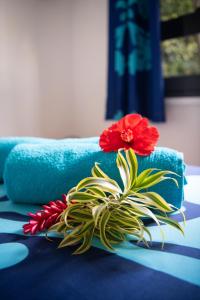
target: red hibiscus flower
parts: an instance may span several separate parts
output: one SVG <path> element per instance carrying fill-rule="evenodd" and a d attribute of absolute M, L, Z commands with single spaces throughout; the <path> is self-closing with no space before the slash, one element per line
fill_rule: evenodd
<path fill-rule="evenodd" d="M 143 118 L 140 114 L 129 114 L 124 117 L 117 122 L 113 124 L 108 128 L 104 130 L 100 137 L 99 144 L 103 151 L 107 152 L 116 151 L 119 149 L 127 149 L 132 148 L 136 154 L 144 156 L 149 155 L 154 149 L 159 137 L 159 133 L 156 127 L 150 126 L 147 118 Z"/>

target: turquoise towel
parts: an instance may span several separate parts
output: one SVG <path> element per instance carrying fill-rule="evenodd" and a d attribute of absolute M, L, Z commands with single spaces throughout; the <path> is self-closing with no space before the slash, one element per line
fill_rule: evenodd
<path fill-rule="evenodd" d="M 115 179 L 120 183 L 120 180 L 117 167 L 115 162 L 116 158 L 116 153 L 106 153 L 102 152 L 97 143 L 77 143 L 68 143 L 64 144 L 60 143 L 47 145 L 28 145 L 24 144 L 16 146 L 11 152 L 6 162 L 4 177 L 8 196 L 13 202 L 39 203 L 43 203 L 60 198 L 63 193 L 67 193 L 67 191 L 85 177 L 90 176 L 90 171 L 95 162 L 101 163 L 101 167 L 110 176 Z M 183 197 L 184 171 L 184 166 L 182 154 L 173 150 L 165 148 L 157 148 L 150 156 L 144 157 L 138 156 L 140 171 L 147 168 L 158 168 L 164 170 L 170 170 L 175 172 L 181 176 L 178 178 L 179 186 L 179 190 L 172 181 L 165 181 L 158 184 L 153 190 L 159 193 L 170 203 L 180 208 Z"/>
<path fill-rule="evenodd" d="M 10 152 L 16 145 L 25 143 L 28 144 L 40 144 L 59 143 L 73 142 L 73 143 L 77 141 L 80 142 L 93 142 L 97 143 L 98 142 L 98 138 L 97 137 L 76 139 L 71 139 L 73 138 L 67 139 L 59 140 L 43 138 L 31 137 L 7 137 L 3 138 L 0 138 L 0 181 L 2 181 L 3 177 L 5 162 Z"/>

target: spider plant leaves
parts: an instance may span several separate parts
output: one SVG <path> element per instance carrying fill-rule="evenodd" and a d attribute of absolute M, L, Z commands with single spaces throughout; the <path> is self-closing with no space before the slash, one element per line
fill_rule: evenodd
<path fill-rule="evenodd" d="M 137 158 L 133 150 L 132 149 L 128 149 L 130 150 L 125 151 L 126 155 L 126 157 L 130 170 L 130 184 L 131 182 L 130 187 L 132 187 L 133 186 L 136 180 L 138 171 L 138 163 Z"/>
<path fill-rule="evenodd" d="M 106 233 L 106 226 L 110 217 L 111 214 L 107 208 L 105 208 L 100 217 L 99 222 L 100 235 L 100 239 L 103 245 L 107 248 L 111 250 L 113 250 L 113 248 L 107 238 Z"/>
<path fill-rule="evenodd" d="M 121 218 L 122 220 L 122 218 L 126 220 L 130 220 L 133 224 L 134 221 L 134 224 L 137 224 L 138 222 L 137 218 L 132 214 L 131 209 L 131 208 L 124 209 L 123 205 L 122 207 L 118 209 L 113 212 L 114 216 L 119 219 Z"/>
<path fill-rule="evenodd" d="M 71 212 L 70 214 L 70 218 L 74 220 L 74 221 L 81 222 L 86 222 L 90 220 L 91 218 L 91 214 L 89 210 L 86 209 L 88 208 L 83 209 L 79 209 L 77 208 L 76 210 Z"/>
<path fill-rule="evenodd" d="M 125 235 L 119 232 L 113 227 L 113 228 L 111 227 L 107 233 L 107 237 L 111 239 L 110 240 L 114 243 L 119 243 L 124 241 L 125 239 Z"/>
<path fill-rule="evenodd" d="M 70 194 L 69 195 L 69 201 L 75 200 L 76 202 L 80 202 L 85 203 L 93 201 L 99 198 L 99 196 L 97 195 L 85 192 L 74 192 Z"/>
<path fill-rule="evenodd" d="M 65 222 L 60 222 L 58 227 L 57 227 L 56 231 L 59 233 L 65 232 L 67 230 L 67 226 L 66 226 Z"/>
<path fill-rule="evenodd" d="M 164 198 L 157 193 L 155 192 L 147 192 L 143 194 L 143 195 L 152 201 L 152 203 L 155 207 L 156 208 L 162 210 L 160 211 L 168 212 L 172 212 L 173 210 L 170 205 L 166 202 Z"/>
<path fill-rule="evenodd" d="M 141 216 L 148 217 L 154 220 L 158 226 L 160 225 L 159 221 L 155 214 L 148 208 L 144 206 L 140 205 L 135 205 L 137 204 L 133 203 L 131 204 L 135 211 L 135 214 Z"/>
<path fill-rule="evenodd" d="M 147 235 L 150 240 L 151 243 L 152 241 L 152 237 L 151 233 L 147 227 L 145 225 L 143 228 Z"/>
<path fill-rule="evenodd" d="M 154 205 L 153 201 L 146 197 L 142 194 L 141 195 L 140 199 L 139 197 L 135 197 L 129 196 L 126 198 L 132 201 L 134 201 L 134 203 L 142 204 L 144 206 L 151 208 L 155 208 L 155 203 Z M 137 194 L 139 194 L 138 192 Z"/>
<path fill-rule="evenodd" d="M 128 228 L 135 228 L 139 226 L 139 224 L 137 218 L 130 215 L 122 210 L 119 211 L 115 211 L 111 218 L 110 219 L 120 226 L 124 226 Z"/>
<path fill-rule="evenodd" d="M 104 192 L 108 192 L 114 194 L 122 193 L 121 189 L 117 183 L 115 183 L 117 182 L 108 178 L 101 178 L 89 177 L 80 181 L 76 188 L 77 191 L 93 186 L 94 186 L 101 189 Z"/>
<path fill-rule="evenodd" d="M 66 208 L 62 214 L 61 219 L 62 217 L 64 221 L 68 227 L 73 227 L 71 226 L 70 225 L 68 221 L 69 217 L 69 216 L 72 212 L 77 210 L 77 208 L 80 209 L 80 204 L 78 203 L 74 203 L 76 204 L 71 205 L 73 204 L 69 204 L 67 208 L 67 210 Z"/>
<path fill-rule="evenodd" d="M 91 225 L 88 229 L 88 231 L 84 234 L 83 239 L 83 241 L 81 245 L 73 254 L 81 254 L 87 251 L 91 246 L 91 242 L 93 237 L 94 231 L 94 227 Z"/>
<path fill-rule="evenodd" d="M 59 245 L 59 248 L 80 244 L 74 254 L 79 254 L 83 253 L 91 247 L 92 240 L 94 236 L 100 239 L 101 242 L 108 250 L 113 251 L 112 245 L 125 241 L 129 235 L 139 242 L 143 242 L 149 248 L 148 240 L 152 241 L 151 231 L 145 225 L 143 221 L 145 218 L 152 219 L 159 227 L 162 238 L 162 245 L 164 245 L 164 234 L 161 224 L 167 224 L 177 229 L 183 233 L 183 229 L 178 222 L 166 215 L 174 211 L 174 207 L 168 203 L 162 196 L 157 193 L 145 190 L 165 180 L 173 180 L 177 185 L 176 174 L 170 171 L 164 171 L 153 168 L 148 169 L 138 174 L 138 165 L 137 158 L 133 150 L 127 150 L 123 153 L 118 151 L 116 162 L 122 181 L 124 188 L 122 190 L 116 181 L 108 177 L 101 169 L 97 162 L 92 169 L 92 176 L 81 180 L 78 185 L 70 190 L 66 197 L 68 206 L 60 217 L 60 221 L 49 229 L 59 232 L 63 235 L 63 239 Z"/>
<path fill-rule="evenodd" d="M 66 235 L 66 236 L 58 246 L 58 248 L 62 248 L 64 247 L 77 245 L 82 239 L 82 237 L 80 236 L 75 236 L 73 235 L 69 236 L 71 235 Z"/>
<path fill-rule="evenodd" d="M 51 226 L 48 230 L 49 231 L 55 231 L 59 233 L 63 231 L 63 230 L 67 228 L 66 224 L 64 223 L 66 222 L 61 221 Z"/>
<path fill-rule="evenodd" d="M 164 175 L 177 175 L 176 173 L 169 171 L 160 171 L 152 175 L 147 176 L 147 178 L 145 178 L 141 181 L 140 179 L 139 184 L 137 181 L 137 184 L 133 187 L 138 189 L 139 190 L 146 189 L 155 185 L 161 182 L 162 181 L 167 180 L 171 180 L 175 182 L 178 187 L 178 183 L 176 179 L 172 177 L 167 177 Z"/>
<path fill-rule="evenodd" d="M 84 223 L 82 223 L 82 225 L 79 231 L 78 230 L 79 235 L 81 235 L 87 232 L 91 226 L 94 227 L 94 222 L 91 218 L 90 220 Z"/>
<path fill-rule="evenodd" d="M 186 224 L 186 218 L 184 212 L 183 213 L 182 209 L 180 209 L 175 206 L 171 204 L 170 205 L 173 209 L 173 211 L 177 211 L 182 215 L 184 227 Z"/>
<path fill-rule="evenodd" d="M 164 180 L 170 180 L 174 182 L 178 189 L 179 185 L 177 179 L 176 179 L 172 177 L 165 177 L 167 176 L 163 177 L 166 179 Z M 177 174 L 177 176 L 178 176 L 178 175 Z"/>
<path fill-rule="evenodd" d="M 95 195 L 101 198 L 106 198 L 106 196 L 105 192 L 101 190 L 101 189 L 94 186 L 87 188 L 87 192 L 91 192 L 90 193 Z"/>
<path fill-rule="evenodd" d="M 117 218 L 113 221 L 121 227 L 128 228 L 131 230 L 136 230 L 134 229 L 138 227 L 138 223 L 133 219 L 129 218 L 120 218 L 122 219 Z"/>
<path fill-rule="evenodd" d="M 153 209 L 157 209 L 163 212 L 171 212 L 173 211 L 172 206 L 168 203 L 166 201 L 162 196 L 157 193 L 153 192 L 147 192 L 141 193 L 137 192 L 133 192 L 129 194 L 130 195 L 126 198 L 138 203 L 144 204 L 144 205 Z"/>
<path fill-rule="evenodd" d="M 69 245 L 73 245 L 73 243 L 76 243 L 75 239 L 79 239 L 79 242 L 82 238 L 82 236 L 81 235 L 77 235 L 78 231 L 80 231 L 81 227 L 81 225 L 78 226 L 77 226 L 72 230 L 71 231 L 71 232 L 65 235 L 65 236 L 58 246 L 58 248 L 67 247 L 69 242 Z"/>
<path fill-rule="evenodd" d="M 124 191 L 126 191 L 130 188 L 131 184 L 131 180 L 130 176 L 129 167 L 124 157 L 121 153 L 119 150 L 116 161 L 118 169 L 119 169 L 120 174 L 124 187 Z"/>
<path fill-rule="evenodd" d="M 162 223 L 167 224 L 168 224 L 173 227 L 177 229 L 184 235 L 184 231 L 181 225 L 175 220 L 168 217 L 164 217 L 164 216 L 157 215 L 157 217 Z"/>
<path fill-rule="evenodd" d="M 92 214 L 94 221 L 95 226 L 97 226 L 99 221 L 99 218 L 101 214 L 104 210 L 106 207 L 106 205 L 104 204 L 99 204 L 101 205 L 97 205 L 92 208 Z"/>
<path fill-rule="evenodd" d="M 147 169 L 141 172 L 137 178 L 136 181 L 136 186 L 140 186 L 145 179 L 147 179 L 147 178 L 153 171 L 157 171 L 160 169 L 153 168 L 149 168 L 151 169 Z"/>
<path fill-rule="evenodd" d="M 97 177 L 98 179 L 98 177 L 103 178 L 109 178 L 108 175 L 103 172 L 101 168 L 100 168 L 98 163 L 95 163 L 94 167 L 93 167 L 91 172 L 93 177 Z"/>

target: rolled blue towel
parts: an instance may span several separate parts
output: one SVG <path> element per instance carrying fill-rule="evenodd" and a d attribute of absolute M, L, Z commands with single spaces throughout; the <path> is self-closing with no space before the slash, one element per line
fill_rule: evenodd
<path fill-rule="evenodd" d="M 16 145 L 23 144 L 46 144 L 58 142 L 59 143 L 73 142 L 73 143 L 77 141 L 80 142 L 93 142 L 97 143 L 98 142 L 98 138 L 97 137 L 87 138 L 71 138 L 59 140 L 43 138 L 31 137 L 2 137 L 4 138 L 0 138 L 0 181 L 2 181 L 3 177 L 5 162 L 10 152 Z"/>
<path fill-rule="evenodd" d="M 96 143 L 77 143 L 59 144 L 53 143 L 49 145 L 28 145 L 24 144 L 16 146 L 11 152 L 6 162 L 4 178 L 8 197 L 15 202 L 38 203 L 43 203 L 60 198 L 63 193 L 67 193 L 69 189 L 76 185 L 82 179 L 91 175 L 91 169 L 96 161 L 100 163 L 103 170 L 112 178 L 116 180 L 120 183 L 120 179 L 116 163 L 116 152 L 104 153 Z M 139 168 L 139 172 L 147 168 L 156 168 L 164 170 L 170 170 L 181 176 L 177 178 L 179 184 L 179 188 L 171 181 L 165 180 L 150 190 L 155 191 L 159 193 L 170 203 L 180 208 L 183 197 L 184 171 L 183 155 L 177 151 L 166 148 L 157 148 L 150 156 L 144 157 L 138 156 Z"/>

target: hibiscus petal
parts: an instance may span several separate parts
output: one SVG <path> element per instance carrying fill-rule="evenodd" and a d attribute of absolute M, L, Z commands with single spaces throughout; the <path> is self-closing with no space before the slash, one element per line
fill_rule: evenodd
<path fill-rule="evenodd" d="M 116 151 L 121 148 L 124 148 L 124 143 L 121 138 L 120 136 L 120 132 L 109 130 L 105 130 L 100 137 L 99 144 L 100 146 L 105 152 Z"/>
<path fill-rule="evenodd" d="M 142 116 L 138 114 L 128 114 L 117 122 L 118 128 L 121 131 L 125 130 L 129 128 L 133 129 L 134 127 L 138 125 L 138 123 L 142 120 Z"/>
<path fill-rule="evenodd" d="M 159 136 L 157 129 L 154 127 L 150 127 L 143 129 L 143 130 L 140 135 L 134 141 L 134 149 L 137 154 L 142 155 L 148 155 L 152 152 L 153 152 Z"/>

